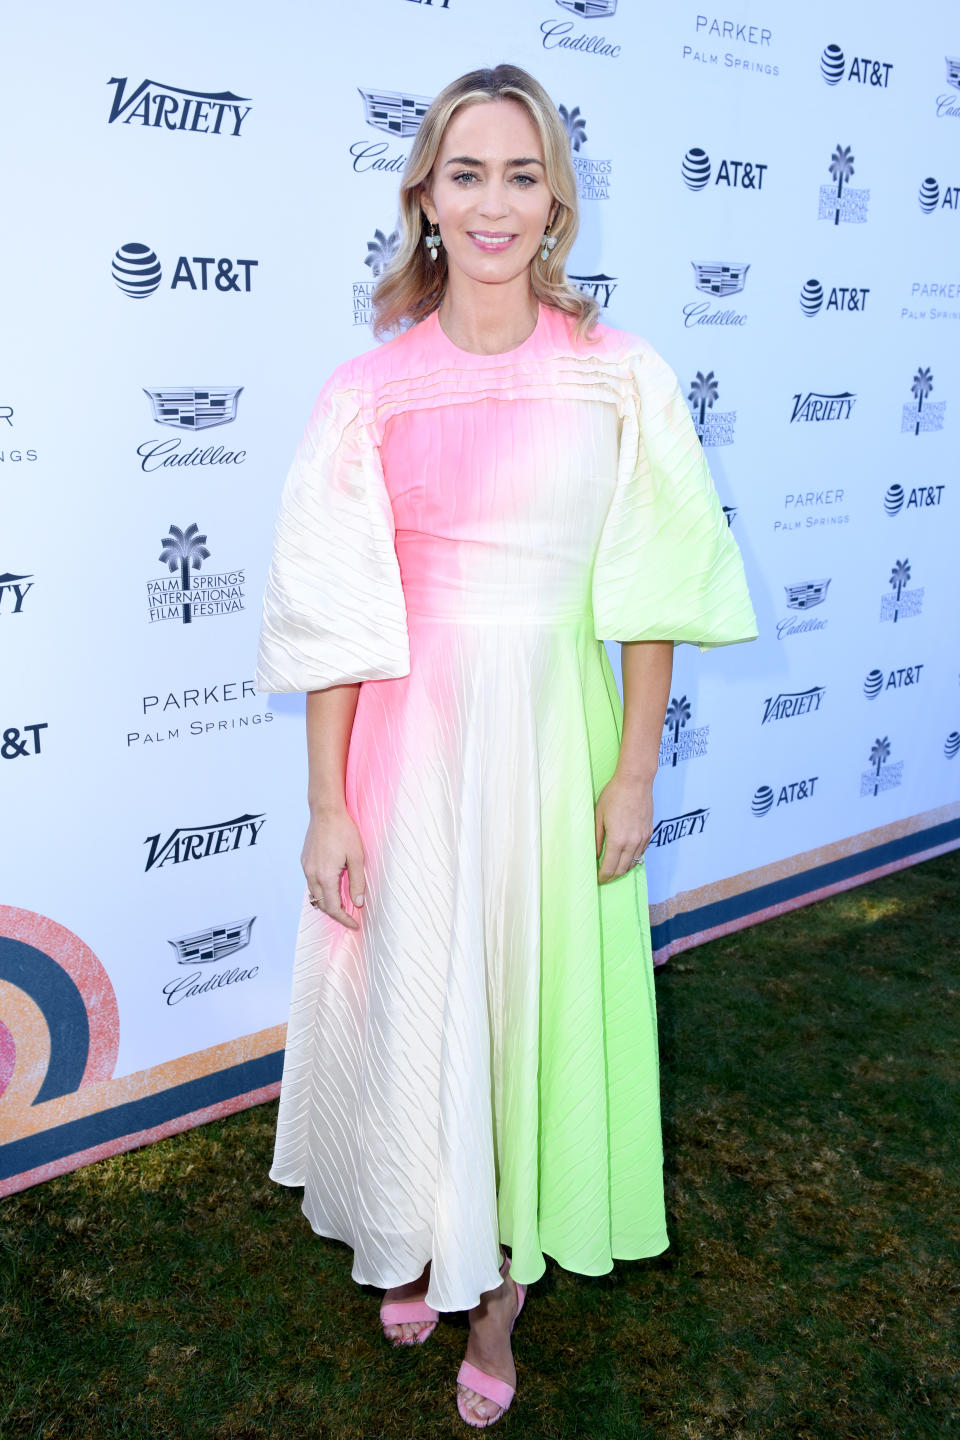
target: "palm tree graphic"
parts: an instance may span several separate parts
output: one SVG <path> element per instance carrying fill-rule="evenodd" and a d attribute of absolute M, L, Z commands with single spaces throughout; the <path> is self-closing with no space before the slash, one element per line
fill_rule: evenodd
<path fill-rule="evenodd" d="M 559 105 L 558 111 L 567 131 L 572 150 L 579 151 L 581 147 L 588 139 L 585 128 L 585 120 L 581 115 L 579 107 L 573 107 L 569 112 L 564 105 Z"/>
<path fill-rule="evenodd" d="M 837 183 L 837 200 L 834 223 L 838 226 L 840 215 L 840 201 L 844 181 L 849 180 L 854 173 L 853 157 L 851 151 L 851 147 L 843 147 L 838 145 L 832 156 L 829 171 Z"/>
<path fill-rule="evenodd" d="M 917 408 L 917 418 L 915 428 L 915 435 L 919 435 L 920 423 L 920 414 L 922 410 L 923 401 L 931 392 L 933 388 L 932 373 L 930 367 L 920 367 L 914 377 L 911 390 L 918 403 Z"/>
<path fill-rule="evenodd" d="M 163 547 L 159 559 L 167 564 L 172 574 L 180 565 L 182 596 L 182 622 L 187 624 L 192 622 L 192 606 L 189 599 L 190 587 L 190 567 L 198 571 L 203 560 L 209 558 L 210 553 L 205 544 L 207 536 L 198 533 L 198 526 L 194 522 L 184 531 L 172 524 L 169 528 L 169 534 L 160 541 Z"/>
<path fill-rule="evenodd" d="M 896 602 L 893 619 L 895 624 L 898 617 L 898 606 L 902 591 L 911 574 L 909 559 L 897 560 L 891 571 L 889 582 L 892 588 L 896 589 Z"/>
<path fill-rule="evenodd" d="M 698 432 L 702 439 L 705 421 L 705 412 L 708 405 L 711 409 L 718 398 L 719 394 L 714 372 L 709 372 L 705 375 L 698 371 L 692 384 L 688 399 L 692 406 L 699 405 L 699 411 Z"/>
<path fill-rule="evenodd" d="M 394 256 L 399 244 L 399 231 L 395 230 L 388 235 L 378 228 L 375 232 L 373 240 L 367 242 L 368 253 L 363 262 L 370 267 L 375 278 L 379 278 L 383 270 Z"/>
<path fill-rule="evenodd" d="M 891 746 L 888 737 L 876 739 L 871 749 L 869 759 L 875 766 L 877 779 L 874 784 L 873 795 L 877 795 L 879 787 L 879 775 L 882 764 L 890 758 Z"/>
<path fill-rule="evenodd" d="M 677 766 L 679 728 L 685 727 L 686 723 L 691 717 L 691 708 L 686 696 L 682 696 L 680 699 L 672 698 L 665 717 L 664 728 L 673 725 L 673 749 L 672 766 Z"/>

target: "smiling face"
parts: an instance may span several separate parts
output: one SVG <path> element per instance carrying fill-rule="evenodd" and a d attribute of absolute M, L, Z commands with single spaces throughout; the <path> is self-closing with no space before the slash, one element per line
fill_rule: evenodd
<path fill-rule="evenodd" d="M 428 219 L 438 224 L 452 283 L 505 284 L 529 276 L 529 264 L 540 247 L 546 225 L 558 207 L 547 185 L 542 143 L 535 125 L 522 102 L 507 99 L 467 104 L 457 111 L 447 126 L 433 170 L 422 195 L 422 207 Z"/>

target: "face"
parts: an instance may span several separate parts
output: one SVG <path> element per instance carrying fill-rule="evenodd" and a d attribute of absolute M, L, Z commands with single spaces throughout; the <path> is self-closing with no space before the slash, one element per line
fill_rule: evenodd
<path fill-rule="evenodd" d="M 541 245 L 545 227 L 558 207 L 547 186 L 543 150 L 538 131 L 525 107 L 518 101 L 508 99 L 470 104 L 458 110 L 448 125 L 421 204 L 428 219 L 438 224 L 452 281 L 458 272 L 478 283 L 505 283 L 527 274 L 530 262 Z"/>

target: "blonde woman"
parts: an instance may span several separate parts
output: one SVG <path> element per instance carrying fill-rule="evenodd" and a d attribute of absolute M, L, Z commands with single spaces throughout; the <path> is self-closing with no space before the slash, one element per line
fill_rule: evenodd
<path fill-rule="evenodd" d="M 653 831 L 653 789 L 676 642 L 710 648 L 755 638 L 757 629 L 741 563 L 674 374 L 646 341 L 599 323 L 596 304 L 568 284 L 564 267 L 577 231 L 576 187 L 565 129 L 545 90 L 525 71 L 507 64 L 461 76 L 436 96 L 418 130 L 401 183 L 402 241 L 374 293 L 375 334 L 393 338 L 335 369 L 320 394 L 284 488 L 264 606 L 256 686 L 263 691 L 305 691 L 310 822 L 301 856 L 305 881 L 272 1179 L 304 1189 L 303 1210 L 315 1231 L 352 1247 L 354 1281 L 384 1288 L 383 1332 L 396 1344 L 426 1341 L 443 1312 L 468 1310 L 471 1330 L 456 1392 L 460 1416 L 474 1427 L 495 1423 L 510 1405 L 517 1384 L 510 1336 L 527 1288 L 544 1273 L 546 1254 L 567 1270 L 590 1276 L 666 1249 L 655 1002 L 643 854 Z M 623 707 L 603 642 L 622 642 Z"/>

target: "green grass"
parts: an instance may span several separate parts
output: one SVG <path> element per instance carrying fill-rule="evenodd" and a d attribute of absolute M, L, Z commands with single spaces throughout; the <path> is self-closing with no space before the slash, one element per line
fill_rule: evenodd
<path fill-rule="evenodd" d="M 939 1440 L 960 1434 L 958 1075 L 960 852 L 955 852 L 677 957 L 657 975 L 671 1249 L 653 1260 L 619 1263 L 609 1276 L 583 1279 L 550 1265 L 516 1327 L 519 1394 L 497 1433 L 519 1437 L 596 1437 L 629 1440 Z M 348 1248 L 313 1236 L 299 1210 L 299 1196 L 267 1180 L 276 1107 L 268 1105 L 51 1181 L 6 1201 L 0 1211 L 4 1281 L 0 1322 L 0 1434 L 12 1437 L 333 1440 L 467 1435 L 452 1398 L 466 1333 L 463 1316 L 441 1323 L 428 1345 L 393 1352 L 379 1335 L 378 1292 L 352 1283 Z"/>

